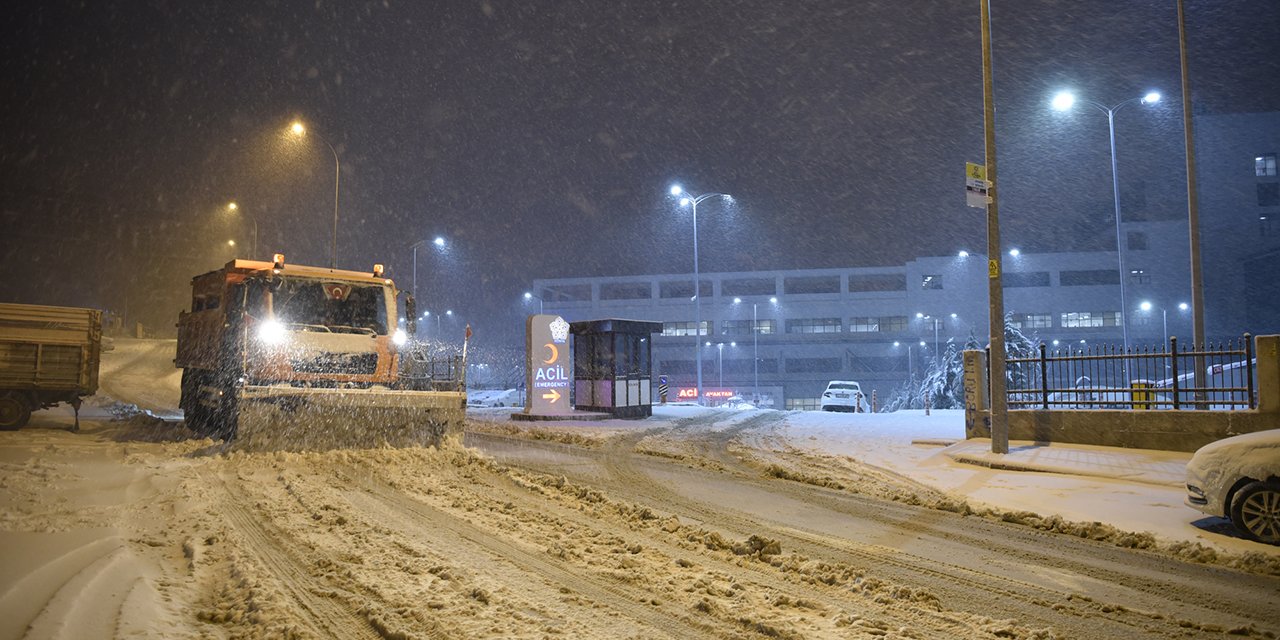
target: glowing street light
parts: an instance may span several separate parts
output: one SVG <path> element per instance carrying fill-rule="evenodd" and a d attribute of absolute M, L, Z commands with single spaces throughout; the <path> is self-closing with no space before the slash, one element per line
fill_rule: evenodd
<path fill-rule="evenodd" d="M 258 248 L 258 224 L 255 217 L 244 214 L 236 202 L 232 201 L 226 205 L 226 210 L 231 214 L 239 213 L 252 222 L 253 226 L 253 233 L 252 254 L 256 257 Z"/>
<path fill-rule="evenodd" d="M 1126 379 L 1128 376 L 1128 361 L 1127 356 L 1129 349 L 1126 292 L 1125 286 L 1126 274 L 1124 266 L 1120 196 L 1118 182 L 1114 118 L 1117 111 L 1128 104 L 1137 103 L 1148 105 L 1158 103 L 1162 97 L 1158 92 L 1152 91 L 1142 96 L 1128 99 L 1109 107 L 1091 100 L 1080 100 L 1084 103 L 1097 109 L 1106 115 L 1109 129 L 1110 150 L 1116 235 L 1118 268 L 1120 279 L 1119 291 L 1121 300 L 1120 307 L 1123 346 L 1126 357 L 1123 362 Z M 1071 109 L 1077 98 L 1069 92 L 1063 91 L 1053 97 L 1051 104 L 1055 110 L 1063 111 Z"/>
<path fill-rule="evenodd" d="M 537 299 L 539 304 L 539 314 L 543 314 L 543 308 L 544 302 L 541 297 L 536 295 L 531 292 L 526 292 L 522 295 L 526 301 Z"/>
<path fill-rule="evenodd" d="M 334 207 L 332 243 L 331 269 L 336 269 L 336 263 L 338 228 L 340 170 L 340 162 L 335 148 L 324 138 L 316 134 L 316 138 L 322 141 L 332 152 L 335 162 L 335 174 Z M 297 138 L 303 138 L 308 132 L 302 121 L 294 121 L 289 127 L 289 132 Z"/>
<path fill-rule="evenodd" d="M 680 185 L 673 185 L 670 189 L 670 194 L 674 197 L 680 197 L 679 206 L 689 206 L 692 212 L 693 230 L 694 299 L 695 305 L 695 334 L 701 336 L 701 321 L 700 312 L 701 292 L 698 259 L 697 224 L 697 204 L 711 198 L 722 198 L 732 203 L 733 197 L 727 194 L 715 192 L 706 193 L 695 196 L 684 191 Z M 699 338 L 695 343 L 695 361 L 697 396 L 700 404 L 702 401 L 702 372 L 701 349 L 702 342 Z"/>

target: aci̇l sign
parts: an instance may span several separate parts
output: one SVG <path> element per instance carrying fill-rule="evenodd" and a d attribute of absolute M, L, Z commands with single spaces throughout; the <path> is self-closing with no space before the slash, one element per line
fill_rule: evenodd
<path fill-rule="evenodd" d="M 526 402 L 525 413 L 544 415 L 569 414 L 572 410 L 570 403 L 570 386 L 572 382 L 572 365 L 569 341 L 569 323 L 557 315 L 538 314 L 529 316 L 526 323 Z"/>

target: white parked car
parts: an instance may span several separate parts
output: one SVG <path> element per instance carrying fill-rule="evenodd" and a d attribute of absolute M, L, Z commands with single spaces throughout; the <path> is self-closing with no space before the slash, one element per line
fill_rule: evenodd
<path fill-rule="evenodd" d="M 1237 530 L 1247 538 L 1272 544 L 1280 544 L 1280 428 L 1235 436 L 1211 443 L 1199 449 L 1186 467 L 1187 505 L 1209 515 L 1229 518 Z"/>
<path fill-rule="evenodd" d="M 822 411 L 864 412 L 870 412 L 870 408 L 865 396 L 862 391 L 858 382 L 834 380 L 830 382 L 822 395 L 820 407 Z"/>

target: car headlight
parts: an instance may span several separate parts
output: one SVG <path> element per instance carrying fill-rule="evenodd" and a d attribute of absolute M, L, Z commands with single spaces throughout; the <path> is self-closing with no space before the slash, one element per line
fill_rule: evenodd
<path fill-rule="evenodd" d="M 257 333 L 260 340 L 267 344 L 279 344 L 284 342 L 287 338 L 287 331 L 282 323 L 275 320 L 268 320 L 263 322 L 259 325 Z"/>
<path fill-rule="evenodd" d="M 408 335 L 403 329 L 396 329 L 392 336 L 392 342 L 398 346 L 402 346 L 406 344 L 408 340 Z"/>

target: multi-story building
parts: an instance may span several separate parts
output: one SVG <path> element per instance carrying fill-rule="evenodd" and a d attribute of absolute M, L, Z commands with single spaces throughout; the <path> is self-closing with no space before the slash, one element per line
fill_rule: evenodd
<path fill-rule="evenodd" d="M 960 254 L 946 257 L 920 257 L 898 266 L 700 274 L 700 315 L 695 307 L 692 274 L 673 274 L 534 280 L 545 309 L 572 320 L 617 317 L 663 322 L 664 332 L 653 341 L 654 370 L 677 389 L 695 385 L 695 340 L 701 342 L 703 388 L 737 393 L 785 408 L 815 408 L 829 379 L 852 379 L 883 397 L 922 369 L 952 341 L 962 346 L 971 335 L 984 345 L 988 334 L 987 263 L 985 256 Z M 1025 334 L 1052 346 L 1124 345 L 1126 324 L 1129 347 L 1156 345 L 1172 334 L 1187 344 L 1192 338 L 1190 259 L 1186 217 L 1170 213 L 1167 221 L 1123 222 L 1119 234 L 1124 244 L 1124 303 L 1121 299 L 1121 273 L 1115 251 L 1005 255 L 1003 280 L 1005 310 Z M 1280 147 L 1280 112 L 1196 117 L 1206 334 L 1208 341 L 1237 338 L 1244 332 L 1280 333 L 1280 180 L 1277 176 L 1276 152 Z M 701 316 L 701 331 L 695 330 L 695 315 Z"/>
<path fill-rule="evenodd" d="M 823 389 L 831 379 L 853 379 L 882 398 L 923 368 L 952 341 L 962 346 L 971 336 L 984 345 L 988 334 L 987 267 L 984 256 L 961 254 L 945 257 L 921 257 L 900 266 L 701 274 L 701 309 L 696 309 L 692 274 L 536 280 L 534 286 L 546 309 L 572 320 L 617 317 L 663 322 L 664 330 L 653 344 L 654 371 L 678 389 L 695 385 L 696 339 L 702 340 L 703 386 L 790 408 L 816 408 Z M 1170 334 L 1191 335 L 1190 313 L 1177 305 L 1190 300 L 1184 224 L 1172 222 L 1125 223 L 1128 305 L 1122 307 L 1116 252 L 1021 254 L 1004 257 L 1005 309 L 1023 332 L 1052 344 L 1122 343 L 1121 309 L 1126 308 L 1131 346 L 1160 342 L 1166 323 Z M 701 332 L 695 331 L 695 316 L 701 316 Z"/>

